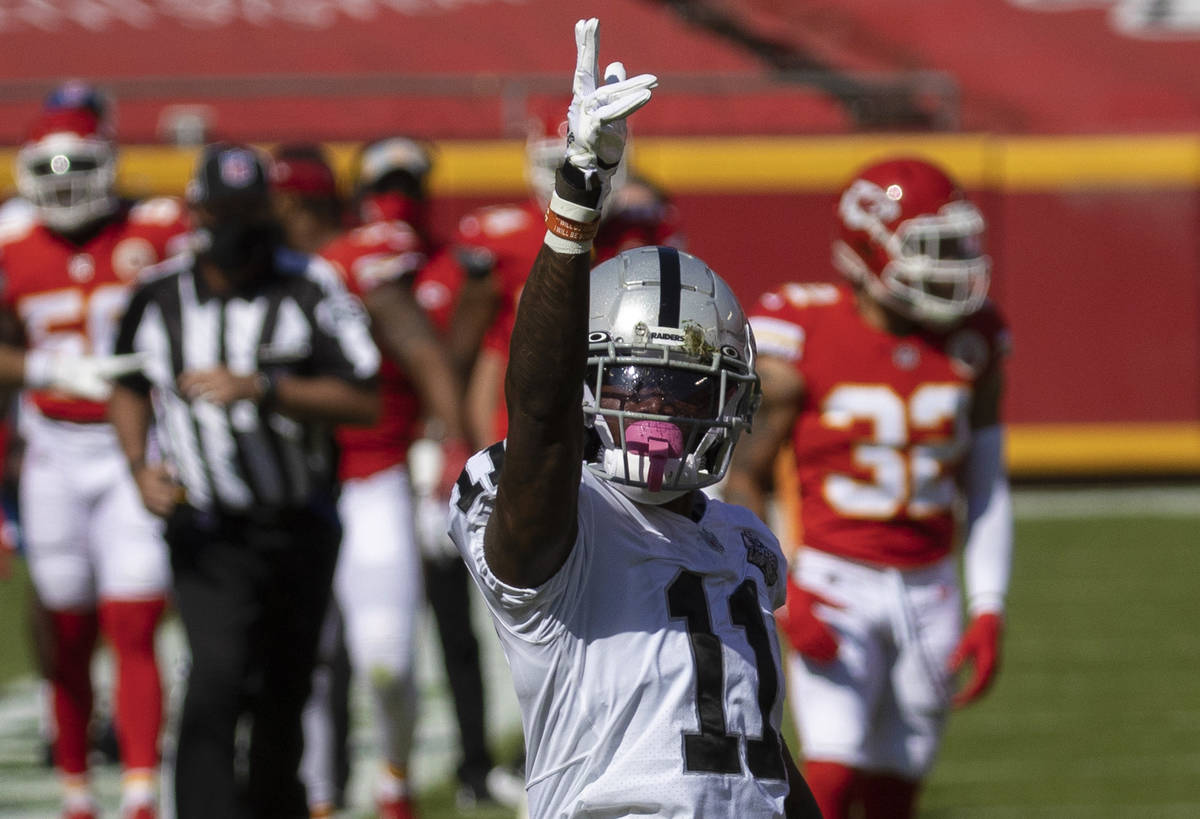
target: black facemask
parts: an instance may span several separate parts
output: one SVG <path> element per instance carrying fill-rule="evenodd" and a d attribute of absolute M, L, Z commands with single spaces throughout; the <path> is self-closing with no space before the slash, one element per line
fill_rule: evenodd
<path fill-rule="evenodd" d="M 205 259 L 228 274 L 259 272 L 265 270 L 270 263 L 275 249 L 282 242 L 282 230 L 275 221 L 244 222 L 231 220 L 216 223 L 208 228 L 209 245 L 201 254 Z"/>

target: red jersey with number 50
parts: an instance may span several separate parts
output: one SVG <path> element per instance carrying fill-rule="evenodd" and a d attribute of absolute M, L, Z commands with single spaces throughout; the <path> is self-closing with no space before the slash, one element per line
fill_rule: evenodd
<path fill-rule="evenodd" d="M 54 349 L 76 354 L 111 355 L 118 323 L 131 294 L 131 286 L 142 269 L 184 248 L 187 232 L 184 208 L 179 200 L 163 197 L 125 206 L 93 236 L 79 246 L 42 226 L 37 220 L 8 225 L 0 236 L 0 274 L 3 280 L 2 303 L 19 318 L 29 349 Z M 32 392 L 32 399 L 46 417 L 73 422 L 96 422 L 106 420 L 106 405 L 44 390 Z"/>
<path fill-rule="evenodd" d="M 380 369 L 380 390 L 382 409 L 379 422 L 370 427 L 344 425 L 337 428 L 336 437 L 340 448 L 339 477 L 343 480 L 367 477 L 389 467 L 405 463 L 408 449 L 415 438 L 421 411 L 419 399 L 410 380 L 388 356 L 383 356 Z M 323 248 L 320 255 L 332 263 L 342 276 L 351 292 L 363 299 L 377 286 L 411 277 L 425 262 L 426 256 L 420 237 L 410 225 L 401 221 L 378 221 L 356 228 L 335 239 Z"/>
<path fill-rule="evenodd" d="M 943 558 L 954 546 L 958 470 L 970 443 L 969 415 L 977 382 L 1008 352 L 1008 334 L 1004 321 L 991 304 L 944 332 L 925 329 L 901 336 L 871 327 L 858 314 L 852 289 L 834 284 L 791 284 L 762 296 L 751 319 L 760 356 L 772 356 L 791 363 L 805 384 L 792 436 L 800 495 L 799 506 L 804 545 L 856 560 L 898 567 L 922 566 Z"/>

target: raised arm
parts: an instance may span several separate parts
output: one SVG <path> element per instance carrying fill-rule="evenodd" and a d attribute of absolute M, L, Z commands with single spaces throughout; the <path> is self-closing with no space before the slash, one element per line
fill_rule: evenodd
<path fill-rule="evenodd" d="M 365 295 L 364 302 L 373 323 L 379 330 L 376 337 L 383 351 L 408 373 L 426 410 L 440 421 L 446 438 L 457 440 L 465 437 L 460 407 L 461 383 L 448 355 L 407 282 L 393 281 L 379 285 Z"/>
<path fill-rule="evenodd" d="M 1010 578 L 1013 547 L 1012 510 L 1004 452 L 1004 431 L 1000 415 L 1003 381 L 1002 365 L 998 361 L 983 377 L 977 387 L 970 420 L 972 431 L 971 443 L 963 467 L 963 488 L 966 499 L 966 536 L 963 551 L 963 574 L 970 622 L 950 660 L 950 671 L 959 671 L 969 664 L 973 668 L 955 698 L 955 706 L 967 705 L 986 693 L 993 683 L 999 667 L 1003 633 L 1004 604 Z"/>
<path fill-rule="evenodd" d="M 622 64 L 611 63 L 605 73 L 607 83 L 597 88 L 597 19 L 576 23 L 577 61 L 565 159 L 547 217 L 547 235 L 523 291 L 513 331 L 505 385 L 510 427 L 496 504 L 485 535 L 485 552 L 490 568 L 500 580 L 519 587 L 539 586 L 558 570 L 569 555 L 575 539 L 583 441 L 582 391 L 586 365 L 590 251 L 608 179 L 619 163 L 625 142 L 624 118 L 647 102 L 657 79 L 647 74 L 626 81 Z"/>

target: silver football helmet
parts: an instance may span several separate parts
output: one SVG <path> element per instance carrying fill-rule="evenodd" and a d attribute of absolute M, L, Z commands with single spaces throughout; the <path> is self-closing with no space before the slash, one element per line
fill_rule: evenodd
<path fill-rule="evenodd" d="M 749 427 L 760 400 L 759 380 L 755 371 L 755 345 L 745 314 L 729 286 L 700 259 L 671 247 L 640 247 L 620 253 L 592 270 L 590 285 L 589 356 L 583 408 L 590 438 L 585 454 L 588 468 L 635 501 L 660 504 L 719 481 L 726 473 L 738 435 Z"/>

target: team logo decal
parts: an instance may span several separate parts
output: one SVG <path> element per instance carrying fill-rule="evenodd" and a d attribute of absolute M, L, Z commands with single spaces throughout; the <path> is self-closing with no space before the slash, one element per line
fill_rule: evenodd
<path fill-rule="evenodd" d="M 987 363 L 988 353 L 988 345 L 982 334 L 973 329 L 963 329 L 953 334 L 947 341 L 946 350 L 952 368 L 956 374 L 965 379 L 975 379 L 982 371 Z"/>
<path fill-rule="evenodd" d="M 257 167 L 257 163 L 254 156 L 247 151 L 241 150 L 234 150 L 225 152 L 220 158 L 219 170 L 222 182 L 229 187 L 237 189 L 244 188 L 251 184 L 255 179 Z"/>
<path fill-rule="evenodd" d="M 877 222 L 889 223 L 899 218 L 901 211 L 900 205 L 893 196 L 875 183 L 860 179 L 852 183 L 841 198 L 838 209 L 841 217 L 846 224 L 853 229 L 864 230 Z"/>
<path fill-rule="evenodd" d="M 772 586 L 779 580 L 779 570 L 777 557 L 762 541 L 754 531 L 747 529 L 740 529 L 741 535 L 746 548 L 748 561 L 759 568 L 768 584 Z"/>
<path fill-rule="evenodd" d="M 892 359 L 895 366 L 899 369 L 906 371 L 910 371 L 916 368 L 920 362 L 920 352 L 916 346 L 908 342 L 904 342 L 897 345 L 893 351 Z"/>
<path fill-rule="evenodd" d="M 116 245 L 112 254 L 112 261 L 113 271 L 120 280 L 127 281 L 135 277 L 141 269 L 156 262 L 157 255 L 153 246 L 148 240 L 138 237 L 131 237 L 123 240 Z"/>
<path fill-rule="evenodd" d="M 79 283 L 84 283 L 89 281 L 95 276 L 95 264 L 91 255 L 86 253 L 80 253 L 75 255 L 68 261 L 67 268 L 68 274 L 72 281 Z"/>

